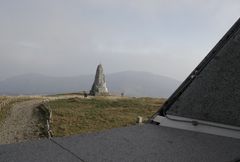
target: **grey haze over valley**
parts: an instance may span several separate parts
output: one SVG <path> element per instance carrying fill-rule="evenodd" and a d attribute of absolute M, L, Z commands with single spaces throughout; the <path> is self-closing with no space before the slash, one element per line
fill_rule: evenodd
<path fill-rule="evenodd" d="M 26 74 L 9 78 L 0 82 L 0 95 L 46 95 L 60 93 L 64 93 L 84 91 L 89 91 L 93 83 L 94 75 L 81 75 L 74 77 L 52 77 L 44 75 L 38 74 Z M 145 96 L 154 97 L 168 97 L 176 89 L 180 82 L 174 79 L 168 77 L 152 74 L 152 73 L 136 71 L 126 71 L 122 72 L 108 74 L 106 76 L 107 86 L 110 92 L 110 93 L 118 95 L 123 92 L 126 96 L 147 97 Z"/>
<path fill-rule="evenodd" d="M 47 94 L 90 90 L 93 80 L 93 74 L 98 64 L 102 63 L 107 74 L 107 82 L 110 92 L 123 92 L 127 95 L 140 96 L 155 96 L 168 97 L 180 83 L 176 80 L 183 81 L 187 76 L 207 54 L 230 27 L 238 19 L 240 12 L 240 2 L 236 0 L 225 1 L 213 0 L 204 1 L 176 0 L 171 1 L 165 0 L 123 0 L 119 1 L 99 0 L 20 0 L 2 0 L 0 6 L 0 94 Z"/>
<path fill-rule="evenodd" d="M 19 75 L 33 73 L 38 73 L 50 76 L 68 77 L 94 73 L 98 64 L 102 62 L 106 73 L 114 73 L 122 71 L 144 71 L 177 79 L 183 81 L 186 77 L 208 53 L 223 35 L 238 18 L 240 14 L 240 1 L 236 0 L 203 0 L 199 1 L 183 0 L 180 1 L 176 0 L 121 0 L 117 1 L 105 0 L 4 0 L 0 0 L 0 80 Z"/>

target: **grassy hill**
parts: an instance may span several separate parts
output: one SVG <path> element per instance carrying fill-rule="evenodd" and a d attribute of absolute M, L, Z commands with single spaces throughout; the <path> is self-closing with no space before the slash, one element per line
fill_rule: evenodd
<path fill-rule="evenodd" d="M 48 104 L 52 111 L 53 116 L 53 120 L 51 125 L 53 132 L 54 136 L 65 136 L 77 134 L 84 133 L 94 132 L 118 127 L 122 127 L 135 124 L 138 116 L 142 116 L 145 121 L 155 113 L 164 102 L 164 99 L 154 98 L 143 98 L 111 97 L 96 97 L 87 99 L 81 98 L 76 98 L 62 99 L 51 101 Z"/>
<path fill-rule="evenodd" d="M 98 97 L 89 96 L 85 99 L 81 93 L 69 93 L 67 94 L 61 94 L 49 96 L 0 96 L 0 129 L 6 130 L 1 132 L 0 133 L 1 137 L 6 137 L 1 140 L 2 144 L 19 142 L 27 140 L 36 139 L 44 137 L 47 135 L 46 124 L 48 115 L 44 113 L 40 110 L 41 105 L 48 107 L 52 112 L 52 118 L 50 125 L 54 137 L 74 135 L 84 133 L 96 132 L 108 129 L 127 126 L 136 124 L 137 118 L 139 116 L 143 117 L 143 120 L 146 121 L 158 110 L 165 101 L 165 99 L 159 98 L 152 98 L 146 97 L 142 98 L 130 97 L 110 96 Z M 21 119 L 28 119 L 26 121 Z M 14 133 L 15 130 L 18 134 Z M 4 129 L 9 128 L 9 130 Z"/>
<path fill-rule="evenodd" d="M 12 97 L 6 96 L 0 96 L 0 125 L 5 119 L 6 118 L 7 118 L 10 112 L 11 107 L 15 104 L 16 104 L 20 102 L 27 101 L 35 98 L 29 97 L 14 97 L 10 96 Z"/>

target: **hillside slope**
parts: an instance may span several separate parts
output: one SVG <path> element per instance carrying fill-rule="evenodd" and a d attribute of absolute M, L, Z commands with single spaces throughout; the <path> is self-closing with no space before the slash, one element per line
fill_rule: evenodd
<path fill-rule="evenodd" d="M 39 94 L 41 95 L 52 94 L 70 92 L 76 92 L 85 90 L 87 91 L 91 88 L 94 76 L 92 75 L 84 75 L 73 77 L 52 77 L 36 74 L 28 74 L 12 77 L 0 82 L 0 95 L 34 95 Z M 167 77 L 144 72 L 126 71 L 127 72 L 122 72 L 110 74 L 106 75 L 107 85 L 110 91 L 110 92 L 119 94 L 123 91 L 125 95 L 131 96 L 135 96 L 164 97 L 168 97 L 177 87 L 181 83 L 178 81 Z"/>
<path fill-rule="evenodd" d="M 126 95 L 131 96 L 136 96 L 138 97 L 142 96 L 157 97 L 169 97 L 178 86 L 180 82 L 171 78 L 163 76 L 157 75 L 153 75 L 155 74 L 144 72 L 129 71 L 125 72 L 121 72 L 112 74 L 108 76 L 108 88 L 114 92 L 124 92 Z"/>

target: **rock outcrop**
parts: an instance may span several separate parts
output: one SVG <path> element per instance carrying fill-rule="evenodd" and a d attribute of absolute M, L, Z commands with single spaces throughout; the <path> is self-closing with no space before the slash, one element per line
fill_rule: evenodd
<path fill-rule="evenodd" d="M 107 88 L 106 83 L 105 77 L 102 65 L 100 63 L 97 68 L 94 82 L 90 91 L 90 95 L 96 96 L 97 95 L 108 95 L 109 93 Z"/>

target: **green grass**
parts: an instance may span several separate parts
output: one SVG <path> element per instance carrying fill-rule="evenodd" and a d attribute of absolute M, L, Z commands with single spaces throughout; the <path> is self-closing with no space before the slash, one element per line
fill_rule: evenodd
<path fill-rule="evenodd" d="M 94 132 L 118 127 L 122 127 L 135 124 L 138 116 L 142 116 L 145 121 L 155 113 L 164 102 L 164 99 L 148 98 L 128 98 L 124 97 L 122 98 L 100 97 L 96 97 L 88 99 L 78 98 L 62 99 L 51 101 L 48 103 L 53 113 L 53 119 L 52 128 L 54 136 L 66 136 L 76 134 Z"/>

